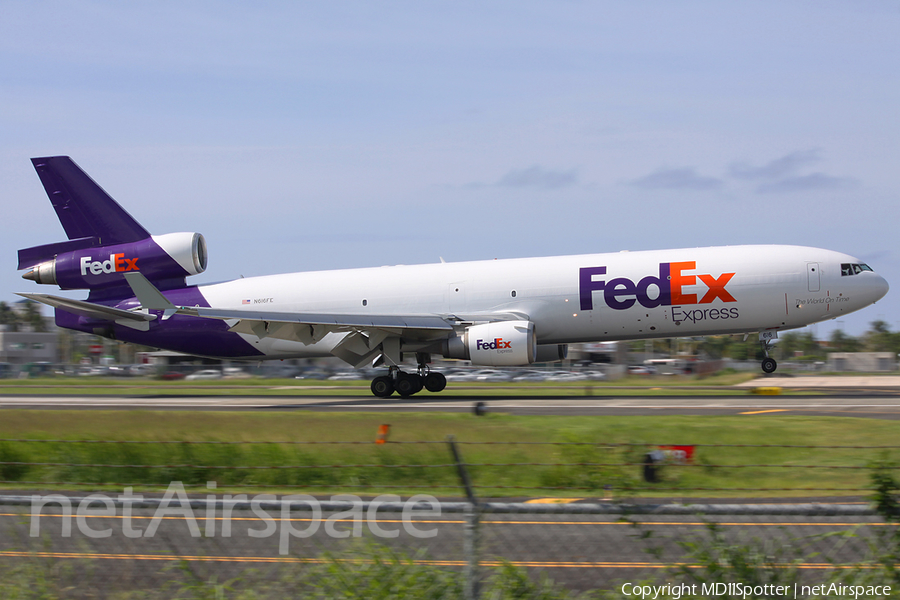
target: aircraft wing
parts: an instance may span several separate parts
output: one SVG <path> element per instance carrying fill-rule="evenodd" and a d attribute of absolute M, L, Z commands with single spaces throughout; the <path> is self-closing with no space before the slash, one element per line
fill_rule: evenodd
<path fill-rule="evenodd" d="M 332 354 L 357 367 L 367 364 L 381 354 L 389 364 L 398 364 L 400 360 L 400 340 L 423 342 L 434 341 L 446 336 L 454 330 L 454 320 L 437 315 L 373 315 L 263 311 L 233 308 L 175 306 L 138 271 L 123 274 L 144 309 L 164 311 L 163 321 L 174 314 L 186 315 L 223 320 L 228 324 L 230 331 L 255 336 L 260 339 L 271 338 L 300 342 L 307 345 L 317 343 L 330 333 L 346 333 L 331 350 Z"/>
<path fill-rule="evenodd" d="M 453 324 L 443 317 L 432 315 L 370 315 L 319 313 L 284 313 L 269 311 L 191 307 L 179 307 L 177 313 L 226 320 L 237 319 L 250 322 L 291 323 L 350 329 L 358 328 L 439 330 L 453 331 Z"/>
<path fill-rule="evenodd" d="M 175 306 L 139 272 L 126 272 L 124 276 L 144 309 L 164 311 L 163 321 L 174 314 L 186 315 L 223 320 L 228 324 L 230 331 L 255 336 L 260 339 L 271 338 L 300 342 L 307 345 L 317 343 L 330 333 L 346 333 L 331 350 L 332 354 L 355 366 L 367 364 L 380 354 L 388 364 L 399 364 L 401 338 L 404 343 L 430 343 L 446 337 L 461 323 L 469 321 L 497 321 L 523 319 L 522 315 L 514 313 L 500 313 L 465 315 L 447 315 L 425 314 L 415 315 L 387 314 L 381 315 L 266 311 L 253 309 Z"/>
<path fill-rule="evenodd" d="M 177 313 L 223 320 L 230 325 L 229 331 L 251 335 L 261 339 L 268 337 L 299 342 L 307 345 L 317 343 L 330 333 L 346 333 L 331 349 L 332 354 L 357 367 L 369 364 L 381 354 L 389 364 L 398 364 L 400 360 L 400 339 L 417 342 L 429 342 L 445 337 L 454 330 L 452 322 L 438 316 L 426 315 L 368 315 L 301 313 L 283 313 L 252 310 L 182 307 L 177 309 Z"/>

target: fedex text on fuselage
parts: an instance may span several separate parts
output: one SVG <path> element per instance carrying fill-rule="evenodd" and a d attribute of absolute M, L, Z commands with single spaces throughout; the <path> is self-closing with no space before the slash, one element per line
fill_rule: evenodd
<path fill-rule="evenodd" d="M 645 308 L 655 308 L 661 306 L 677 306 L 701 304 L 708 304 L 719 298 L 724 304 L 738 301 L 725 287 L 736 273 L 723 273 L 718 276 L 704 273 L 691 273 L 697 269 L 695 261 L 659 263 L 658 276 L 649 275 L 636 282 L 626 277 L 617 277 L 610 279 L 594 279 L 607 273 L 607 266 L 580 267 L 579 281 L 580 310 L 589 311 L 594 309 L 594 292 L 603 291 L 602 299 L 608 307 L 615 310 L 626 310 L 638 303 Z M 698 293 L 684 293 L 684 288 L 696 285 L 698 279 L 707 287 L 706 292 L 698 298 Z"/>

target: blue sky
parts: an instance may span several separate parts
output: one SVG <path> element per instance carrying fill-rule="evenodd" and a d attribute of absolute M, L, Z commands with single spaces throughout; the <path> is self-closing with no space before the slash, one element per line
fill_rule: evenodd
<path fill-rule="evenodd" d="M 152 232 L 200 231 L 210 246 L 210 268 L 192 281 L 217 281 L 244 275 L 389 264 L 755 243 L 802 244 L 848 252 L 866 261 L 900 290 L 896 231 L 900 209 L 900 52 L 900 5 L 893 1 L 617 2 L 342 2 L 33 2 L 6 0 L 0 25 L 0 192 L 12 216 L 0 223 L 7 268 L 0 273 L 0 300 L 38 288 L 15 271 L 15 250 L 65 238 L 28 158 L 67 153 Z M 878 304 L 840 323 L 853 334 L 878 317 L 900 330 L 900 302 L 896 290 Z M 819 324 L 816 333 L 825 338 L 838 323 Z"/>

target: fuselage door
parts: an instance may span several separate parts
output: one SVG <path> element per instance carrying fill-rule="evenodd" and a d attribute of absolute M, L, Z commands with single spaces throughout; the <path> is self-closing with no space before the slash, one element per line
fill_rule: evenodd
<path fill-rule="evenodd" d="M 811 292 L 820 292 L 820 274 L 819 263 L 807 263 L 808 281 L 808 290 Z"/>

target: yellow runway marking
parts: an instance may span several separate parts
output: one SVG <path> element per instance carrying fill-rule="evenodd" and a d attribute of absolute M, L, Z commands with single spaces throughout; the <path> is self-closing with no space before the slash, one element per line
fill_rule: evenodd
<path fill-rule="evenodd" d="M 535 499 L 526 500 L 524 504 L 566 504 L 570 503 L 577 502 L 585 498 L 537 498 Z"/>
<path fill-rule="evenodd" d="M 719 526 L 748 527 L 780 527 L 789 526 L 812 527 L 836 527 L 900 525 L 900 523 L 866 522 L 788 522 L 723 521 L 714 523 Z M 541 526 L 552 525 L 588 526 L 634 526 L 632 522 L 622 520 L 612 521 L 589 521 L 509 520 L 485 519 L 480 522 L 485 525 L 537 525 Z M 640 526 L 707 526 L 709 522 L 695 521 L 639 521 Z M 415 519 L 415 524 L 456 525 L 466 524 L 465 520 L 435 520 Z M 262 521 L 257 517 L 215 517 L 214 521 Z M 83 515 L 88 519 L 123 519 L 122 515 Z M 403 519 L 378 519 L 374 521 L 381 524 L 403 524 Z M 0 517 L 29 517 L 30 513 L 0 513 Z M 62 518 L 66 515 L 51 513 L 41 513 L 40 518 Z M 183 516 L 160 516 L 161 520 L 185 521 Z M 132 520 L 149 520 L 155 517 L 148 515 L 131 515 Z M 292 518 L 288 521 L 306 523 L 315 520 L 310 518 Z M 332 523 L 354 523 L 355 519 L 333 519 Z M 194 519 L 200 524 L 206 521 L 205 516 L 199 516 Z"/>
<path fill-rule="evenodd" d="M 738 414 L 745 415 L 750 415 L 767 413 L 784 412 L 788 411 L 788 409 L 773 409 L 769 410 L 754 411 L 746 412 L 742 412 Z"/>
<path fill-rule="evenodd" d="M 93 553 L 0 551 L 0 557 L 121 560 L 184 561 L 207 562 L 287 563 L 320 564 L 335 562 L 330 559 L 310 557 L 274 556 L 251 556 L 247 557 L 229 556 L 171 555 L 143 554 L 109 554 Z M 662 569 L 677 566 L 700 569 L 702 565 L 694 565 L 686 563 L 666 563 L 607 561 L 592 562 L 587 561 L 502 561 L 484 560 L 480 562 L 481 566 L 490 567 L 499 567 L 509 564 L 517 567 L 546 568 L 634 568 L 645 569 L 649 568 Z M 780 568 L 825 569 L 859 568 L 858 565 L 837 565 L 830 563 L 809 563 L 799 564 L 775 565 Z M 461 567 L 467 565 L 467 561 L 455 560 L 428 560 L 418 559 L 413 561 L 417 565 Z M 358 563 L 369 563 L 373 561 L 353 559 L 337 559 L 336 562 Z M 882 568 L 874 565 L 867 568 Z"/>

